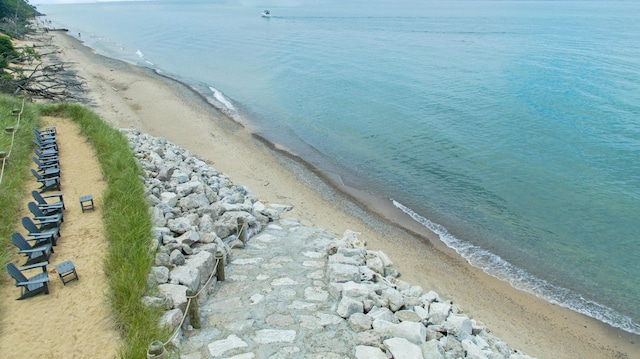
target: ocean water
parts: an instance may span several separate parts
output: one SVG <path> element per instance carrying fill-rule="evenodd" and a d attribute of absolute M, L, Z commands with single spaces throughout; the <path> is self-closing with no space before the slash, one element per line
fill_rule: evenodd
<path fill-rule="evenodd" d="M 336 180 L 382 197 L 432 231 L 471 263 L 519 288 L 627 331 L 640 335 L 640 48 L 640 1 L 426 1 L 408 0 L 344 1 L 331 0 L 303 1 L 274 0 L 266 3 L 200 0 L 171 0 L 35 6 L 57 27 L 65 27 L 99 53 L 152 68 L 188 84 L 243 124 L 275 143 L 281 144 Z M 269 19 L 259 16 L 266 5 L 273 15 Z"/>

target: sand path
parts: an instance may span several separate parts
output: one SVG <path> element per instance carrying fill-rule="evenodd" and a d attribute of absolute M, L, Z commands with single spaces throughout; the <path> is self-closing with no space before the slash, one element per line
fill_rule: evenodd
<path fill-rule="evenodd" d="M 5 358 L 115 358 L 120 341 L 111 317 L 106 295 L 108 289 L 102 264 L 107 248 L 102 221 L 101 206 L 101 196 L 106 186 L 92 147 L 79 133 L 77 126 L 72 121 L 64 119 L 44 118 L 44 124 L 55 125 L 57 129 L 57 142 L 59 146 L 62 188 L 66 208 L 59 238 L 47 267 L 49 275 L 49 295 L 41 294 L 18 302 L 19 290 L 13 286 L 14 282 L 3 270 L 2 281 L 3 288 L 0 298 L 0 357 Z M 70 259 L 75 265 L 79 279 L 63 285 L 55 270 L 55 265 Z M 94 197 L 95 209 L 82 212 L 79 201 L 79 196 L 90 194 Z M 22 214 L 31 217 L 26 204 L 32 200 L 31 191 L 39 187 L 34 179 L 28 183 Z M 18 266 L 24 264 L 24 258 L 16 254 L 11 261 Z M 27 234 L 23 227 L 17 223 L 16 231 Z M 36 273 L 32 271 L 27 277 Z"/>

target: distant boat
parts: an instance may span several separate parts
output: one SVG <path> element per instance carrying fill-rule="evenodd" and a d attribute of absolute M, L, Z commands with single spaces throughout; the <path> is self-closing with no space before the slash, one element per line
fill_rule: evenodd
<path fill-rule="evenodd" d="M 267 18 L 271 17 L 271 15 L 269 11 L 270 10 L 264 10 L 261 14 L 262 17 L 266 17 Z"/>

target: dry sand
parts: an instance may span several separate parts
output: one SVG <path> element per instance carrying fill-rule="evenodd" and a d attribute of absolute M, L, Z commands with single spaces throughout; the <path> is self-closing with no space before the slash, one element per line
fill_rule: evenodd
<path fill-rule="evenodd" d="M 234 182 L 248 186 L 263 202 L 289 204 L 295 207 L 289 215 L 300 219 L 304 224 L 324 228 L 338 236 L 348 229 L 360 232 L 370 249 L 382 250 L 390 256 L 405 281 L 436 291 L 445 299 L 451 299 L 465 310 L 469 316 L 484 323 L 492 333 L 505 340 L 511 347 L 540 358 L 640 358 L 639 338 L 517 290 L 469 265 L 452 251 L 442 245 L 434 235 L 417 226 L 411 227 L 410 221 L 397 213 L 385 213 L 386 219 L 381 219 L 329 187 L 303 166 L 271 149 L 253 136 L 245 129 L 219 113 L 183 86 L 137 67 L 95 55 L 76 40 L 61 33 L 50 33 L 54 44 L 62 49 L 61 57 L 64 61 L 72 62 L 79 75 L 85 79 L 92 108 L 105 120 L 117 127 L 132 127 L 155 136 L 164 137 L 208 161 L 211 166 L 228 174 Z M 396 223 L 407 224 L 409 230 L 401 229 Z M 53 288 L 52 293 L 68 289 Z"/>
<path fill-rule="evenodd" d="M 0 300 L 0 358 L 117 358 L 117 350 L 120 343 L 118 334 L 113 325 L 106 296 L 107 287 L 106 278 L 102 265 L 107 246 L 102 223 L 100 199 L 105 187 L 100 168 L 95 158 L 93 149 L 79 133 L 77 126 L 70 120 L 45 118 L 44 122 L 57 128 L 57 140 L 60 154 L 61 184 L 66 208 L 59 238 L 47 266 L 49 277 L 49 295 L 40 294 L 17 302 L 20 291 L 9 276 L 3 273 Z M 79 280 L 63 284 L 55 270 L 55 265 L 70 259 L 75 265 Z M 27 209 L 27 203 L 33 200 L 31 192 L 39 187 L 34 179 L 27 188 L 22 216 L 33 216 Z M 95 209 L 82 212 L 78 197 L 89 194 L 94 197 Z M 10 261 L 21 267 L 25 258 L 16 254 Z M 22 225 L 16 224 L 16 231 L 27 234 Z M 27 277 L 39 273 L 39 269 L 26 272 Z"/>

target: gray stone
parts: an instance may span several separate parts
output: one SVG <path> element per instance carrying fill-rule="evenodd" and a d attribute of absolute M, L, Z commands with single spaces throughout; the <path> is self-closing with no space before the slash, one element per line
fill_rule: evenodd
<path fill-rule="evenodd" d="M 460 339 L 464 332 L 470 336 L 472 332 L 472 322 L 466 316 L 462 315 L 458 315 L 452 314 L 446 320 L 443 325 L 447 333 L 454 335 Z"/>
<path fill-rule="evenodd" d="M 375 346 L 380 347 L 382 343 L 382 340 L 380 336 L 372 330 L 367 330 L 369 331 L 361 332 L 357 333 L 356 338 L 356 344 L 360 345 L 371 346 Z"/>
<path fill-rule="evenodd" d="M 366 266 L 372 270 L 373 271 L 381 275 L 384 275 L 384 266 L 381 259 L 379 257 L 375 256 L 368 256 L 366 260 Z"/>
<path fill-rule="evenodd" d="M 254 340 L 258 343 L 262 344 L 279 343 L 290 343 L 294 342 L 297 334 L 295 330 L 284 330 L 266 329 L 262 329 L 257 331 Z"/>
<path fill-rule="evenodd" d="M 200 232 L 202 232 L 209 233 L 214 232 L 214 222 L 213 218 L 210 214 L 206 213 L 203 213 L 203 214 L 200 218 L 198 225 Z"/>
<path fill-rule="evenodd" d="M 189 256 L 188 260 L 186 260 L 185 267 L 187 267 L 189 272 L 193 276 L 199 278 L 199 282 L 196 282 L 196 286 L 192 289 L 197 290 L 204 285 L 209 279 L 214 272 L 216 268 L 216 266 L 214 258 L 214 254 L 208 251 L 201 251 L 196 254 Z"/>
<path fill-rule="evenodd" d="M 177 205 L 178 197 L 175 193 L 169 192 L 162 192 L 160 196 L 161 201 L 165 204 L 170 207 L 174 207 Z"/>
<path fill-rule="evenodd" d="M 376 347 L 357 345 L 355 352 L 355 359 L 387 359 L 386 355 L 383 351 Z"/>
<path fill-rule="evenodd" d="M 401 321 L 421 322 L 422 318 L 415 312 L 411 310 L 400 310 L 396 312 L 395 313 L 396 317 Z"/>
<path fill-rule="evenodd" d="M 393 288 L 386 288 L 383 292 L 383 298 L 385 298 L 388 303 L 389 307 L 391 311 L 395 312 L 402 308 L 404 304 L 404 299 L 401 293 L 397 290 Z"/>
<path fill-rule="evenodd" d="M 165 213 L 161 209 L 157 207 L 154 207 L 150 210 L 151 214 L 151 220 L 153 225 L 157 227 L 164 227 L 166 224 Z"/>
<path fill-rule="evenodd" d="M 166 295 L 170 297 L 173 303 L 173 307 L 181 309 L 184 312 L 186 308 L 187 301 L 186 292 L 188 288 L 185 286 L 173 284 L 162 284 L 158 285 L 158 292 Z"/>
<path fill-rule="evenodd" d="M 212 342 L 208 345 L 208 349 L 211 356 L 216 357 L 220 357 L 224 355 L 228 351 L 233 349 L 249 347 L 247 343 L 235 335 L 231 334 L 225 339 L 220 340 Z"/>
<path fill-rule="evenodd" d="M 421 351 L 422 351 L 423 359 L 445 359 L 445 354 L 444 349 L 437 340 L 430 340 L 420 345 Z"/>
<path fill-rule="evenodd" d="M 353 330 L 357 332 L 361 332 L 363 331 L 370 330 L 372 327 L 373 320 L 368 316 L 363 313 L 354 313 L 348 318 L 349 327 Z"/>
<path fill-rule="evenodd" d="M 423 344 L 426 340 L 426 327 L 420 323 L 410 322 L 402 322 L 398 324 L 394 324 L 383 320 L 375 320 L 373 323 L 373 330 L 379 334 L 383 338 L 396 337 L 403 338 L 418 345 Z"/>
<path fill-rule="evenodd" d="M 172 267 L 171 262 L 171 260 L 169 254 L 161 252 L 157 252 L 155 256 L 155 265 L 158 266 Z"/>
<path fill-rule="evenodd" d="M 160 319 L 160 326 L 163 327 L 165 326 L 170 328 L 171 330 L 175 330 L 181 322 L 183 318 L 183 313 L 180 309 L 176 308 L 168 311 L 163 314 Z"/>
<path fill-rule="evenodd" d="M 373 307 L 367 314 L 373 321 L 378 320 L 383 320 L 392 323 L 396 324 L 400 322 L 399 321 L 397 317 L 388 308 L 384 307 Z"/>
<path fill-rule="evenodd" d="M 389 352 L 392 354 L 393 358 L 412 359 L 423 359 L 421 350 L 419 346 L 415 344 L 410 342 L 403 338 L 391 338 L 383 341 Z"/>
<path fill-rule="evenodd" d="M 352 314 L 357 313 L 363 313 L 364 308 L 362 302 L 353 299 L 349 297 L 343 297 L 340 301 L 336 310 L 337 314 L 344 318 L 349 318 Z"/>
<path fill-rule="evenodd" d="M 329 297 L 329 293 L 323 289 L 319 287 L 313 286 L 314 287 L 309 287 L 305 288 L 304 293 L 305 299 L 309 301 L 316 302 L 326 302 Z"/>
<path fill-rule="evenodd" d="M 360 273 L 358 267 L 353 265 L 341 264 L 329 264 L 327 267 L 328 277 L 331 282 L 338 282 L 359 281 Z"/>
<path fill-rule="evenodd" d="M 173 250 L 170 255 L 170 261 L 173 265 L 177 265 L 177 266 L 181 265 L 185 263 L 185 258 L 181 251 L 176 249 L 177 250 Z"/>
<path fill-rule="evenodd" d="M 375 296 L 375 292 L 381 287 L 377 284 L 371 283 L 357 283 L 352 281 L 348 281 L 350 282 L 341 283 L 338 288 L 341 292 L 343 296 L 347 296 L 361 301 L 370 298 L 371 294 Z"/>
<path fill-rule="evenodd" d="M 466 340 L 462 340 L 461 344 L 466 354 L 466 358 L 473 359 L 488 359 L 488 358 L 487 354 L 483 351 L 481 347 L 475 344 L 472 340 L 468 339 L 464 339 Z"/>
<path fill-rule="evenodd" d="M 178 244 L 185 245 L 190 245 L 200 240 L 200 236 L 198 232 L 193 230 L 190 230 L 175 238 L 175 240 Z"/>
<path fill-rule="evenodd" d="M 434 324 L 438 325 L 443 323 L 448 316 L 451 309 L 451 305 L 449 303 L 433 302 L 429 306 L 429 321 Z"/>
<path fill-rule="evenodd" d="M 414 306 L 413 309 L 414 312 L 419 316 L 421 320 L 426 320 L 428 317 L 428 312 L 426 309 L 421 306 Z"/>
<path fill-rule="evenodd" d="M 180 171 L 174 171 L 171 177 L 171 181 L 174 181 L 178 183 L 185 183 L 189 181 L 189 176 L 187 173 Z"/>
<path fill-rule="evenodd" d="M 152 285 L 167 283 L 169 279 L 169 270 L 167 267 L 161 266 L 153 266 L 155 267 L 151 267 L 150 273 L 148 275 L 148 283 Z"/>
<path fill-rule="evenodd" d="M 192 227 L 191 223 L 187 218 L 183 217 L 168 220 L 167 225 L 169 229 L 173 232 L 178 234 L 182 234 L 192 229 Z"/>
<path fill-rule="evenodd" d="M 141 300 L 144 305 L 151 308 L 155 308 L 164 310 L 168 310 L 173 307 L 173 303 L 171 297 L 163 294 L 158 294 L 158 296 L 144 296 Z"/>

